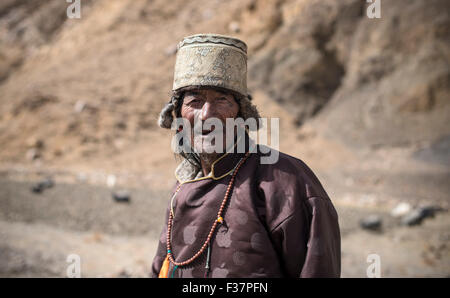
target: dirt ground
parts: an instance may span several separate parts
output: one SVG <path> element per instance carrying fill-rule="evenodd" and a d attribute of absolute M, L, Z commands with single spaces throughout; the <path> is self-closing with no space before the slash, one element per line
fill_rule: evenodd
<path fill-rule="evenodd" d="M 141 181 L 135 177 L 132 183 L 123 183 L 111 188 L 106 185 L 108 177 L 104 173 L 75 175 L 69 172 L 27 171 L 17 169 L 0 172 L 0 276 L 37 277 L 65 277 L 68 266 L 67 257 L 72 253 L 81 257 L 81 272 L 83 277 L 147 277 L 159 238 L 159 234 L 164 221 L 163 215 L 169 196 L 169 188 L 152 186 L 147 180 Z M 449 173 L 433 165 L 409 173 L 397 170 L 387 173 L 381 170 L 351 172 L 347 170 L 317 173 L 332 199 L 338 211 L 342 240 L 342 277 L 366 277 L 368 254 L 380 255 L 382 277 L 450 277 L 450 214 L 445 211 L 437 213 L 435 217 L 426 219 L 419 225 L 411 227 L 402 225 L 399 219 L 390 215 L 391 210 L 400 202 L 407 202 L 413 206 L 433 205 L 448 209 Z M 358 222 L 370 215 L 378 215 L 382 220 L 381 230 L 376 231 L 362 230 Z M 56 185 L 40 193 L 34 193 L 30 190 L 36 182 L 51 175 Z M 119 203 L 112 200 L 111 192 L 120 189 L 128 189 L 131 199 L 128 203 Z"/>
<path fill-rule="evenodd" d="M 81 274 L 85 277 L 147 277 L 158 242 L 171 189 L 175 181 L 173 174 L 177 161 L 169 149 L 172 134 L 156 130 L 151 137 L 159 142 L 142 141 L 113 155 L 95 156 L 91 159 L 60 163 L 37 160 L 32 163 L 3 163 L 0 169 L 0 276 L 35 277 L 66 277 L 69 255 L 76 254 L 81 257 Z M 450 277 L 450 214 L 446 211 L 438 212 L 435 217 L 425 219 L 422 224 L 411 227 L 402 225 L 399 218 L 391 216 L 391 210 L 402 202 L 414 207 L 434 205 L 448 211 L 449 206 L 450 180 L 448 138 L 444 138 L 437 144 L 388 146 L 354 150 L 330 138 L 325 139 L 312 133 L 306 124 L 300 130 L 295 128 L 290 114 L 257 92 L 254 100 L 262 114 L 280 118 L 280 150 L 304 160 L 318 176 L 338 210 L 342 241 L 342 277 L 367 277 L 368 259 L 369 254 L 379 254 L 381 263 L 381 277 Z M 382 221 L 381 229 L 375 232 L 362 229 L 359 221 L 371 215 L 378 215 Z M 38 194 L 31 192 L 32 186 L 46 177 L 52 177 L 56 185 Z M 119 203 L 112 200 L 111 191 L 127 189 L 132 197 L 130 203 Z M 114 187 L 109 187 L 112 177 L 116 182 Z"/>

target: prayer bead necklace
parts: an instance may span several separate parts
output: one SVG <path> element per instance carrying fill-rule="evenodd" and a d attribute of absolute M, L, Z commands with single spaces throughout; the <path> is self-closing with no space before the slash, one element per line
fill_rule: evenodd
<path fill-rule="evenodd" d="M 233 172 L 221 205 L 216 218 L 204 243 L 198 252 L 194 254 L 191 258 L 181 262 L 176 262 L 173 256 L 171 241 L 171 236 L 174 216 L 172 211 L 169 212 L 169 217 L 167 229 L 167 255 L 170 262 L 176 266 L 185 266 L 191 263 L 199 257 L 205 250 L 210 243 L 211 239 L 218 224 L 223 222 L 223 212 L 229 197 L 232 187 L 234 183 L 235 177 L 239 169 L 249 156 L 250 152 L 249 150 L 245 155 L 239 162 Z M 177 188 L 175 194 L 180 190 L 181 184 Z"/>

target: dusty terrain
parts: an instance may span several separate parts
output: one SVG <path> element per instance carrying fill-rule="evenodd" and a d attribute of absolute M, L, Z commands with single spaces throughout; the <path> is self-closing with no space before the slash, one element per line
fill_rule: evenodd
<path fill-rule="evenodd" d="M 67 256 L 73 253 L 81 255 L 82 276 L 147 276 L 158 240 L 170 189 L 174 182 L 173 171 L 177 163 L 170 149 L 171 134 L 156 127 L 156 118 L 171 89 L 177 41 L 186 35 L 209 32 L 233 35 L 246 41 L 249 47 L 249 88 L 263 117 L 280 117 L 280 150 L 304 160 L 317 174 L 338 209 L 342 234 L 342 277 L 366 277 L 367 255 L 374 253 L 380 255 L 382 277 L 450 277 L 450 216 L 448 212 L 450 184 L 450 106 L 449 102 L 450 60 L 450 31 L 449 4 L 447 0 L 382 1 L 381 19 L 367 19 L 365 0 L 190 1 L 134 0 L 82 1 L 82 19 L 67 19 L 65 0 L 33 1 L 5 0 L 0 8 L 0 276 L 66 276 Z M 413 207 L 435 206 L 444 209 L 416 226 L 407 227 L 389 213 L 402 201 Z M 379 215 L 382 221 L 381 229 L 375 232 L 361 229 L 359 221 L 370 215 Z M 131 195 L 130 203 L 116 203 L 111 197 L 111 191 L 127 188 Z M 30 188 L 45 177 L 52 177 L 56 185 L 37 194 Z"/>

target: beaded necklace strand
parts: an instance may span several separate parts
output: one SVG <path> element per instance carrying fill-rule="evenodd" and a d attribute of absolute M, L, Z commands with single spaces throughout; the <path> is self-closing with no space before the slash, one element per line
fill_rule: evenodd
<path fill-rule="evenodd" d="M 223 224 L 223 212 L 227 202 L 238 171 L 242 165 L 246 160 L 249 156 L 250 152 L 249 150 L 245 155 L 239 162 L 232 173 L 232 176 L 229 183 L 221 205 L 216 218 L 205 241 L 198 252 L 196 253 L 190 258 L 184 261 L 179 262 L 175 261 L 172 251 L 171 236 L 172 232 L 173 222 L 174 215 L 172 209 L 169 213 L 169 217 L 167 229 L 167 256 L 170 262 L 177 268 L 181 266 L 185 266 L 190 264 L 200 256 L 205 250 L 208 246 L 208 252 L 210 252 L 210 242 L 213 235 L 218 224 Z M 179 184 L 174 194 L 178 192 L 182 184 Z M 209 260 L 207 260 L 207 270 L 209 270 Z"/>

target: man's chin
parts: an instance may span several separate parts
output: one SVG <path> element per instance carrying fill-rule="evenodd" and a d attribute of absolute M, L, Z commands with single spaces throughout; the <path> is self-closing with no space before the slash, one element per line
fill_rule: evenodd
<path fill-rule="evenodd" d="M 196 153 L 201 154 L 220 154 L 224 152 L 224 148 L 216 148 L 214 138 L 211 138 L 207 136 L 198 136 L 194 141 L 194 149 Z"/>
<path fill-rule="evenodd" d="M 200 155 L 218 155 L 224 153 L 224 150 L 218 150 L 214 148 L 210 148 L 205 147 L 201 148 L 194 148 L 195 152 Z"/>

